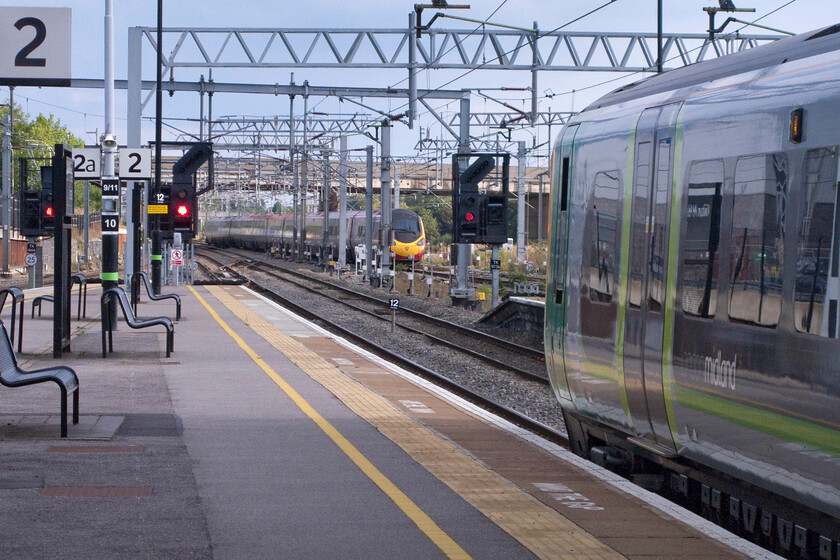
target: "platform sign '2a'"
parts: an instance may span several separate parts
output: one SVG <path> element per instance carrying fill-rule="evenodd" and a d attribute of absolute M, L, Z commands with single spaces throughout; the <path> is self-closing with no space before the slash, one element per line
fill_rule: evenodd
<path fill-rule="evenodd" d="M 21 85 L 70 87 L 71 81 L 71 8 L 2 7 L 0 11 L 0 85 Z"/>

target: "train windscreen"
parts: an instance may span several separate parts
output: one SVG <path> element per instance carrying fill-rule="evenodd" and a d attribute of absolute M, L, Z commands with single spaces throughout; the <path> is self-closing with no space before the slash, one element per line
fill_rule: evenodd
<path fill-rule="evenodd" d="M 393 212 L 392 221 L 392 227 L 396 240 L 404 243 L 416 240 L 421 231 L 419 218 L 413 214 Z"/>

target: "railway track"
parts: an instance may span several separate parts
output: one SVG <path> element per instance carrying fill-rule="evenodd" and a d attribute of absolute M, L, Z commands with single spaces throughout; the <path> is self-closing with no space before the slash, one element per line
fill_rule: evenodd
<path fill-rule="evenodd" d="M 382 339 L 359 334 L 358 324 L 363 316 L 367 322 L 375 322 L 379 331 L 390 334 L 382 322 L 391 321 L 386 302 L 348 290 L 337 290 L 328 282 L 317 282 L 308 275 L 279 272 L 268 264 L 237 252 L 197 247 L 197 255 L 226 270 L 227 274 L 247 276 L 251 288 L 272 300 L 339 335 L 400 366 L 449 389 L 460 396 L 553 442 L 566 446 L 568 442 L 563 425 L 549 425 L 514 407 L 511 403 L 503 403 L 469 381 L 452 375 L 455 369 L 444 364 L 437 364 L 435 359 L 422 360 L 409 356 L 398 348 L 382 343 Z M 422 329 L 400 324 L 399 330 L 412 341 L 407 344 L 416 351 L 421 342 L 425 346 L 439 346 L 445 342 L 451 357 L 461 363 L 481 360 L 486 366 L 480 367 L 478 375 L 491 374 L 517 377 L 512 383 L 536 385 L 543 388 L 548 398 L 552 399 L 545 376 L 510 365 L 513 361 L 525 359 L 525 354 L 537 355 L 539 351 L 518 345 L 469 329 L 464 332 L 469 332 L 495 346 L 496 357 L 472 352 L 463 352 L 453 340 L 442 340 L 443 336 L 454 337 L 458 325 L 438 319 L 448 331 L 433 336 Z M 313 310 L 312 301 L 314 297 L 324 298 L 333 308 L 338 302 L 358 318 L 349 325 L 345 322 L 326 318 L 324 313 Z M 409 316 L 423 323 L 425 328 L 436 323 L 436 318 L 417 312 Z M 518 353 L 503 360 L 498 356 L 505 351 Z M 292 291 L 305 294 L 303 298 L 294 298 L 287 292 Z M 530 358 L 535 364 L 539 360 Z"/>
<path fill-rule="evenodd" d="M 543 351 L 519 344 L 403 306 L 399 312 L 399 320 L 395 323 L 402 329 L 426 336 L 437 343 L 468 354 L 491 365 L 509 368 L 524 377 L 548 384 Z M 225 252 L 238 259 L 240 266 L 259 271 L 280 280 L 293 283 L 300 287 L 354 308 L 358 311 L 383 320 L 390 320 L 387 300 L 364 294 L 347 287 L 278 266 L 270 262 L 244 257 L 248 262 L 242 263 L 243 255 L 230 251 Z M 482 351 L 474 350 L 477 345 L 483 346 Z"/>

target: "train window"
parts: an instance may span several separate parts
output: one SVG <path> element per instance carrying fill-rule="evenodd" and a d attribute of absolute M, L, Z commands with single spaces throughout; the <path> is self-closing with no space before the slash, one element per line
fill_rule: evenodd
<path fill-rule="evenodd" d="M 781 311 L 783 246 L 789 175 L 787 157 L 784 153 L 741 158 L 736 162 L 733 204 L 732 239 L 730 247 L 731 288 L 728 316 L 732 319 L 768 327 L 777 326 Z"/>
<path fill-rule="evenodd" d="M 591 226 L 589 265 L 589 296 L 592 301 L 606 303 L 611 301 L 616 292 L 618 265 L 617 242 L 620 181 L 620 175 L 618 171 L 596 173 L 594 184 L 592 206 L 586 219 Z"/>
<path fill-rule="evenodd" d="M 399 219 L 394 219 L 392 223 L 392 229 L 397 230 L 413 233 L 420 233 L 419 224 L 418 220 L 410 218 L 403 218 Z"/>
<path fill-rule="evenodd" d="M 667 245 L 667 223 L 670 212 L 667 204 L 671 187 L 671 138 L 659 139 L 656 160 L 656 177 L 652 224 L 649 243 L 651 252 L 648 258 L 648 310 L 660 313 L 664 302 L 665 288 Z"/>
<path fill-rule="evenodd" d="M 629 267 L 628 301 L 631 306 L 637 307 L 641 306 L 644 276 L 644 258 L 641 256 L 646 254 L 647 230 L 649 226 L 648 217 L 648 203 L 650 179 L 651 142 L 642 142 L 637 145 L 634 189 L 632 211 L 630 240 L 631 246 L 631 257 Z"/>
<path fill-rule="evenodd" d="M 694 162 L 690 169 L 686 213 L 686 235 L 683 256 L 683 268 L 682 309 L 687 314 L 708 318 L 715 315 L 717 299 L 718 281 L 721 192 L 724 175 L 724 167 L 721 161 Z"/>
<path fill-rule="evenodd" d="M 837 193 L 836 180 L 836 148 L 810 150 L 806 154 L 804 164 L 804 204 L 797 251 L 794 308 L 795 327 L 798 331 L 827 336 L 829 331 L 828 318 L 824 311 L 830 259 L 832 248 L 832 237 Z"/>

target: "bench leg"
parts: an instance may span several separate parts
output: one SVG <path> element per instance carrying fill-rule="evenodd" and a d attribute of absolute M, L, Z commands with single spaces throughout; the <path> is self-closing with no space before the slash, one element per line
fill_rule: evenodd
<path fill-rule="evenodd" d="M 167 329 L 166 346 L 166 357 L 169 358 L 171 353 L 172 343 L 172 332 Z"/>
<path fill-rule="evenodd" d="M 65 388 L 61 385 L 61 437 L 66 438 L 68 433 L 67 418 L 67 393 Z"/>
<path fill-rule="evenodd" d="M 178 301 L 176 303 L 176 321 L 179 321 L 181 317 L 181 303 L 182 302 Z"/>
<path fill-rule="evenodd" d="M 102 353 L 102 357 L 106 359 L 106 326 L 105 307 L 103 304 L 101 307 L 101 331 Z"/>
<path fill-rule="evenodd" d="M 79 392 L 79 388 L 78 385 L 73 394 L 73 424 L 79 424 L 79 399 L 80 401 Z"/>
<path fill-rule="evenodd" d="M 108 337 L 110 326 L 110 320 L 108 312 L 108 306 L 104 304 L 101 307 L 101 314 L 102 320 L 101 324 L 102 338 L 102 357 L 105 358 L 107 357 L 106 339 Z"/>
<path fill-rule="evenodd" d="M 10 341 L 14 349 L 15 338 L 15 334 L 16 316 L 17 305 L 13 298 L 12 300 L 11 317 L 11 328 L 9 332 L 10 337 Z"/>
<path fill-rule="evenodd" d="M 18 347 L 18 353 L 22 353 L 22 345 L 23 329 L 24 315 L 25 317 L 24 308 L 24 301 L 21 299 L 19 308 L 20 306 L 19 312 L 20 316 L 19 320 Z"/>

